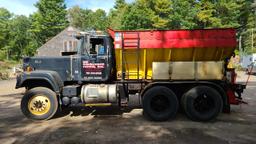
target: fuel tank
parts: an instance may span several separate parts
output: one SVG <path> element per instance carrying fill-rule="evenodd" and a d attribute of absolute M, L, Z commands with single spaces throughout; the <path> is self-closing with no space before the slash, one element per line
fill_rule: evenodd
<path fill-rule="evenodd" d="M 83 86 L 81 92 L 81 99 L 83 103 L 88 104 L 102 103 L 106 103 L 117 104 L 118 100 L 117 91 L 117 86 L 114 84 L 88 84 Z"/>

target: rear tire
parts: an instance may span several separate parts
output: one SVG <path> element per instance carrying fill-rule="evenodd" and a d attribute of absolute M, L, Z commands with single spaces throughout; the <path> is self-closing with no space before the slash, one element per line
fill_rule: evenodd
<path fill-rule="evenodd" d="M 162 86 L 156 86 L 152 88 L 151 88 L 145 92 L 145 93 L 143 96 L 143 112 L 144 116 L 145 116 L 151 120 L 158 121 L 164 121 L 175 117 L 178 110 L 178 104 L 179 106 L 178 100 L 176 96 L 173 92 L 173 91 L 166 87 Z"/>
<path fill-rule="evenodd" d="M 27 118 L 35 120 L 45 120 L 49 119 L 54 116 L 54 115 L 57 111 L 58 107 L 58 102 L 56 94 L 55 94 L 51 89 L 43 87 L 37 87 L 32 89 L 31 89 L 26 92 L 21 101 L 21 109 L 23 113 Z"/>
<path fill-rule="evenodd" d="M 208 121 L 213 119 L 217 117 L 220 112 L 222 111 L 223 107 L 223 101 L 221 96 L 219 93 L 219 92 L 212 88 L 207 86 L 196 86 L 188 91 L 182 96 L 181 103 L 184 110 L 189 118 L 196 121 Z"/>

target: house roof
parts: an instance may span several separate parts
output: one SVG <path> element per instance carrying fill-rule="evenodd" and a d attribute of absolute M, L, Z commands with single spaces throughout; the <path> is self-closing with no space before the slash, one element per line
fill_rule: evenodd
<path fill-rule="evenodd" d="M 66 28 L 58 34 L 49 40 L 47 42 L 37 49 L 37 51 L 38 51 L 43 48 L 50 43 L 58 38 L 59 35 L 61 35 L 67 31 L 67 32 L 71 31 L 69 32 L 78 32 L 76 33 L 82 32 L 82 31 L 74 27 L 70 26 L 69 26 Z"/>

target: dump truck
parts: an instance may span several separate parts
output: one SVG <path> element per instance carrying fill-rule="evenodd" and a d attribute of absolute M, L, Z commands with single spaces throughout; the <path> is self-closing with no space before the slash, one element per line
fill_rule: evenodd
<path fill-rule="evenodd" d="M 237 45 L 236 34 L 236 29 L 208 29 L 186 30 L 147 30 L 125 31 L 113 30 L 109 29 L 107 35 L 94 34 L 90 33 L 80 33 L 75 36 L 79 41 L 76 53 L 53 57 L 27 57 L 23 59 L 23 73 L 17 76 L 16 88 L 26 87 L 26 91 L 21 101 L 21 110 L 26 117 L 36 120 L 43 120 L 50 119 L 58 111 L 65 107 L 97 107 L 101 106 L 106 107 L 110 106 L 139 108 L 143 108 L 143 115 L 150 120 L 159 121 L 163 121 L 174 118 L 179 110 L 184 111 L 188 118 L 197 121 L 207 121 L 216 118 L 220 112 L 230 112 L 230 104 L 238 105 L 243 102 L 241 96 L 246 85 L 235 83 L 236 76 L 234 68 L 228 67 L 229 58 L 231 57 Z"/>

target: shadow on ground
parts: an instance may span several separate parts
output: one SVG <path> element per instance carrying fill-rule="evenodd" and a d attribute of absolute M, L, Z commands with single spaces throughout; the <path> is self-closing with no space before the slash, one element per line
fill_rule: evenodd
<path fill-rule="evenodd" d="M 23 116 L 20 110 L 20 100 L 22 95 L 15 92 L 17 94 L 0 95 L 0 144 L 8 144 L 13 143 L 18 144 L 49 143 L 60 144 L 65 143 L 69 144 L 78 143 L 84 143 L 88 144 L 93 143 L 150 143 L 171 144 L 169 143 L 196 144 L 209 144 L 213 143 L 224 144 L 228 143 L 241 144 L 256 144 L 256 109 L 256 89 L 255 91 L 256 82 L 251 82 L 244 94 L 244 100 L 250 103 L 247 105 L 235 106 L 230 110 L 232 110 L 231 114 L 222 114 L 215 120 L 204 123 L 191 121 L 183 114 L 179 112 L 175 119 L 164 122 L 153 122 L 146 119 L 142 116 L 142 109 L 136 109 L 102 108 L 92 109 L 94 108 L 80 108 L 82 107 L 63 109 L 63 113 L 58 113 L 53 119 L 41 122 L 29 120 Z"/>

